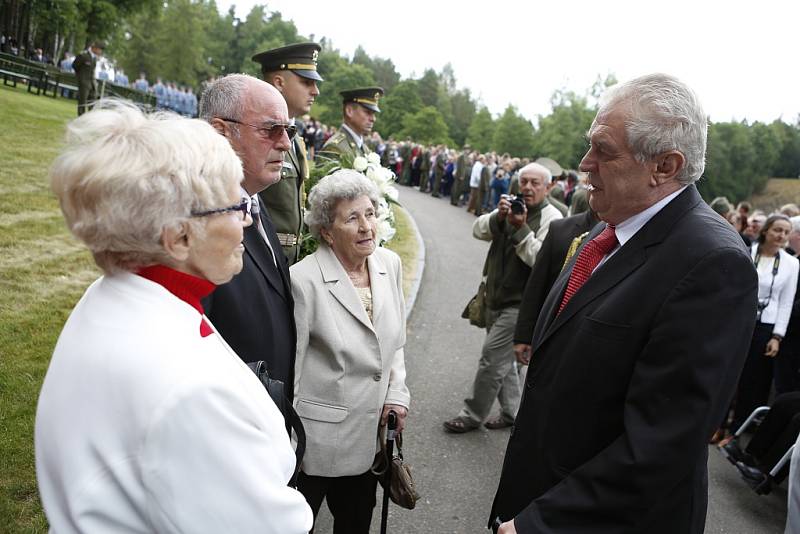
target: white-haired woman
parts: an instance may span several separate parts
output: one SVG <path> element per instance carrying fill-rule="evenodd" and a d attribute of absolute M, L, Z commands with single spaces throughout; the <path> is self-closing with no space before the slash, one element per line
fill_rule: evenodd
<path fill-rule="evenodd" d="M 68 126 L 67 145 L 51 169 L 52 186 L 71 232 L 86 244 L 104 275 L 90 286 L 72 312 L 58 340 L 39 398 L 35 432 L 37 476 L 44 509 L 54 533 L 86 532 L 308 532 L 313 516 L 300 493 L 287 486 L 296 460 L 281 415 L 254 374 L 221 339 L 203 315 L 200 299 L 241 271 L 243 228 L 251 223 L 248 200 L 240 196 L 241 164 L 226 140 L 205 122 L 166 115 L 147 117 L 132 106 L 116 103 L 83 115 Z"/>
<path fill-rule="evenodd" d="M 298 485 L 316 515 L 325 498 L 334 518 L 334 533 L 368 533 L 376 496 L 376 477 L 370 472 L 377 450 L 379 425 L 385 424 L 390 409 L 398 413 L 398 429 L 402 430 L 411 397 L 405 384 L 404 344 L 405 340 L 405 309 L 402 288 L 402 269 L 399 257 L 391 251 L 377 246 L 378 189 L 370 180 L 356 171 L 340 170 L 322 179 L 310 192 L 306 223 L 320 243 L 318 250 L 292 267 L 291 272 L 298 340 L 295 379 L 295 404 L 307 432 L 307 446 Z"/>

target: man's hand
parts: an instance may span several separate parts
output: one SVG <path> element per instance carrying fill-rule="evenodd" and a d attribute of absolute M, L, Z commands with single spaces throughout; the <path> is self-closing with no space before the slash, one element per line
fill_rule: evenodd
<path fill-rule="evenodd" d="M 401 433 L 405 426 L 405 421 L 408 411 L 404 406 L 393 404 L 384 404 L 381 420 L 381 426 L 385 426 L 387 424 L 389 411 L 395 411 L 397 415 L 397 432 Z"/>
<path fill-rule="evenodd" d="M 523 212 L 519 214 L 516 214 L 512 212 L 509 212 L 508 217 L 508 222 L 514 227 L 518 229 L 522 227 L 527 221 L 527 207 L 523 202 Z"/>
<path fill-rule="evenodd" d="M 513 344 L 513 350 L 514 354 L 518 363 L 522 365 L 528 365 L 530 361 L 532 347 L 528 344 Z"/>
<path fill-rule="evenodd" d="M 780 347 L 780 341 L 775 338 L 771 338 L 768 342 L 766 346 L 765 356 L 770 357 L 770 358 L 774 357 L 778 354 Z"/>
<path fill-rule="evenodd" d="M 498 534 L 516 534 L 517 532 L 515 528 L 513 520 L 506 522 L 501 524 L 498 529 Z"/>
<path fill-rule="evenodd" d="M 498 221 L 505 221 L 508 216 L 510 212 L 510 201 L 508 195 L 501 195 L 497 208 L 498 208 Z"/>

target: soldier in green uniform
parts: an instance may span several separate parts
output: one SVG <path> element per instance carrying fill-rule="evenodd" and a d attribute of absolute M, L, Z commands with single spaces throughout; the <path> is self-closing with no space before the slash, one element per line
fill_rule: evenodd
<path fill-rule="evenodd" d="M 431 157 L 432 147 L 425 146 L 419 157 L 421 158 L 420 169 L 419 192 L 428 192 L 430 181 Z"/>
<path fill-rule="evenodd" d="M 340 94 L 343 100 L 343 123 L 337 132 L 328 139 L 320 153 L 320 158 L 339 159 L 343 156 L 348 156 L 351 160 L 358 156 L 365 156 L 371 152 L 366 143 L 366 138 L 372 130 L 375 119 L 375 114 L 380 112 L 378 101 L 384 93 L 383 89 L 379 87 L 368 87 L 342 91 Z"/>
<path fill-rule="evenodd" d="M 467 169 L 469 161 L 469 145 L 465 145 L 458 157 L 456 161 L 453 184 L 451 190 L 451 197 L 450 201 L 451 205 L 458 206 L 460 202 L 460 199 L 466 187 L 465 182 L 468 177 L 467 173 Z"/>
<path fill-rule="evenodd" d="M 305 199 L 303 183 L 309 177 L 309 168 L 306 147 L 301 135 L 293 137 L 290 150 L 285 153 L 281 176 L 281 180 L 260 193 L 260 197 L 275 226 L 278 237 L 290 266 L 299 260 L 299 240 L 302 230 Z M 321 47 L 314 42 L 289 45 L 257 54 L 252 59 L 261 64 L 263 79 L 275 87 L 283 96 L 287 103 L 289 117 L 294 120 L 308 113 L 319 91 L 317 83 L 323 81 L 317 70 L 317 59 Z"/>
<path fill-rule="evenodd" d="M 443 145 L 439 145 L 436 150 L 436 154 L 434 162 L 433 175 L 432 196 L 438 198 L 441 196 L 441 184 L 447 162 L 447 148 Z"/>

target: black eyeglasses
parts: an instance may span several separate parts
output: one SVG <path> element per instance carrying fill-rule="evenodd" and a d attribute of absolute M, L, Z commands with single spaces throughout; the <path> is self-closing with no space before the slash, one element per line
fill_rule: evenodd
<path fill-rule="evenodd" d="M 275 123 L 269 126 L 259 126 L 227 118 L 220 118 L 221 120 L 247 126 L 253 128 L 263 137 L 275 141 L 279 141 L 284 131 L 285 131 L 290 141 L 296 135 L 297 129 L 296 125 L 292 123 Z"/>
<path fill-rule="evenodd" d="M 202 217 L 222 213 L 235 212 L 237 211 L 241 213 L 242 220 L 244 220 L 251 210 L 251 205 L 252 199 L 249 197 L 242 197 L 240 203 L 236 205 L 228 207 L 202 211 L 191 211 L 191 217 Z"/>

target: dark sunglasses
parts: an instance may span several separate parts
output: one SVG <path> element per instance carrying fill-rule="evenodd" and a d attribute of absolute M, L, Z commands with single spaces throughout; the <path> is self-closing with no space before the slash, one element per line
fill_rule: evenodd
<path fill-rule="evenodd" d="M 289 123 L 276 123 L 269 126 L 259 126 L 227 118 L 220 118 L 221 120 L 247 126 L 255 129 L 262 137 L 277 141 L 281 138 L 283 131 L 285 131 L 290 141 L 296 135 L 297 129 L 296 125 Z"/>
<path fill-rule="evenodd" d="M 239 204 L 232 206 L 223 208 L 219 208 L 205 211 L 191 211 L 191 217 L 202 217 L 222 213 L 233 212 L 237 211 L 241 213 L 242 220 L 244 220 L 251 209 L 252 198 L 243 196 Z"/>

